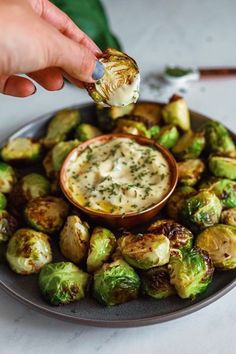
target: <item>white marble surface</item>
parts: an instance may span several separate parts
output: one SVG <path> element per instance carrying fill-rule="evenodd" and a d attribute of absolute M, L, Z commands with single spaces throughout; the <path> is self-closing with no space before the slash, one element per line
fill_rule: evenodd
<path fill-rule="evenodd" d="M 40 354 L 45 353 L 54 354 L 93 353 L 112 354 L 129 352 L 133 354 L 139 353 L 192 354 L 202 353 L 215 354 L 236 354 L 235 334 L 236 314 L 235 302 L 236 298 L 236 288 L 228 294 L 213 304 L 192 315 L 169 323 L 134 329 L 105 329 L 91 328 L 59 321 L 39 314 L 17 302 L 1 291 L 0 310 L 0 354 Z M 106 1 L 113 28 L 123 41 L 126 50 L 137 59 L 142 71 L 142 76 L 161 70 L 167 62 L 185 65 L 236 65 L 236 24 L 235 20 L 236 4 L 235 0 L 201 0 L 197 1 L 191 0 L 174 1 L 160 0 L 130 0 Z M 0 95 L 0 139 L 38 115 L 71 104 L 89 101 L 87 94 L 67 85 L 61 92 L 51 93 L 39 89 L 36 95 L 27 99 L 17 99 Z M 236 131 L 236 79 L 201 82 L 193 86 L 185 95 L 190 107 L 221 121 Z M 143 97 L 165 99 L 156 93 L 145 92 Z"/>

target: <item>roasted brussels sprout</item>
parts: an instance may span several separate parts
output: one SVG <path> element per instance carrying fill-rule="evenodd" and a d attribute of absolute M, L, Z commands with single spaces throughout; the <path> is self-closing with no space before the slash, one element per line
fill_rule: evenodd
<path fill-rule="evenodd" d="M 103 130 L 105 132 L 109 132 L 113 129 L 115 128 L 116 120 L 116 119 L 128 114 L 130 114 L 134 107 L 134 104 L 130 104 L 130 105 L 118 107 L 112 106 L 114 107 L 105 107 L 102 105 L 97 105 L 97 111 L 96 109 L 97 117 L 97 121 L 99 128 Z"/>
<path fill-rule="evenodd" d="M 15 186 L 10 196 L 10 199 L 13 204 L 19 207 L 20 206 L 24 205 L 26 203 L 30 200 L 38 197 L 42 197 L 49 194 L 51 189 L 49 181 L 43 176 L 37 173 L 30 173 L 32 174 L 25 175 Z"/>
<path fill-rule="evenodd" d="M 185 101 L 182 97 L 175 95 L 173 96 L 172 96 L 168 104 L 165 105 L 162 111 L 162 113 L 164 120 L 167 124 L 171 124 L 175 125 L 179 127 L 183 130 L 186 131 L 190 129 L 190 116 L 189 111 L 187 105 Z"/>
<path fill-rule="evenodd" d="M 186 199 L 187 199 L 191 196 L 195 195 L 198 192 L 193 188 L 188 186 L 184 186 L 182 187 L 178 187 L 167 201 L 167 205 L 166 209 L 167 211 L 167 215 L 171 218 L 178 220 L 180 217 L 180 213 L 184 204 Z"/>
<path fill-rule="evenodd" d="M 79 263 L 81 261 L 86 258 L 88 250 L 89 242 L 89 227 L 86 222 L 82 222 L 80 218 L 76 215 L 68 216 L 68 217 L 64 226 L 60 234 L 60 248 L 61 252 L 66 258 L 75 263 Z"/>
<path fill-rule="evenodd" d="M 196 241 L 196 245 L 202 249 L 208 252 L 210 257 L 212 260 L 215 267 L 223 270 L 234 269 L 236 268 L 236 228 L 228 225 L 219 224 L 208 228 L 197 236 Z"/>
<path fill-rule="evenodd" d="M 139 291 L 140 285 L 140 281 L 139 277 L 133 268 L 123 260 L 119 259 L 111 263 L 106 263 L 94 274 L 93 293 L 94 297 L 100 302 L 106 305 L 110 306 L 120 304 L 131 300 L 137 298 Z"/>
<path fill-rule="evenodd" d="M 162 127 L 157 138 L 157 142 L 165 147 L 169 149 L 173 147 L 176 144 L 179 137 L 179 133 L 177 129 L 174 125 L 167 125 L 163 127 Z"/>
<path fill-rule="evenodd" d="M 42 163 L 47 177 L 51 179 L 54 179 L 56 176 L 56 170 L 55 172 L 52 160 L 52 150 L 50 150 L 47 154 L 43 160 L 43 163 Z"/>
<path fill-rule="evenodd" d="M 189 186 L 193 186 L 200 180 L 203 173 L 205 169 L 205 166 L 202 160 L 198 159 L 192 159 L 180 162 L 177 163 L 178 171 L 178 183 L 182 185 Z"/>
<path fill-rule="evenodd" d="M 158 136 L 160 132 L 160 127 L 157 125 L 156 125 L 152 126 L 152 127 L 148 129 L 148 133 L 151 139 L 157 140 Z"/>
<path fill-rule="evenodd" d="M 199 231 L 218 223 L 219 221 L 222 209 L 221 203 L 218 197 L 213 193 L 206 190 L 202 190 L 195 195 L 187 199 L 184 204 L 181 211 L 181 216 L 183 223 L 187 225 L 194 231 Z"/>
<path fill-rule="evenodd" d="M 6 209 L 7 204 L 7 200 L 6 196 L 2 193 L 0 191 L 0 210 L 2 210 Z"/>
<path fill-rule="evenodd" d="M 181 160 L 194 159 L 199 157 L 203 150 L 205 145 L 205 138 L 203 132 L 196 133 L 190 130 L 191 131 L 186 132 L 177 142 L 175 146 L 173 147 L 172 151 L 175 156 L 179 159 Z"/>
<path fill-rule="evenodd" d="M 209 154 L 210 153 L 222 153 L 222 154 L 231 152 L 231 151 L 235 150 L 235 145 L 227 130 L 221 123 L 214 121 L 208 121 L 204 126 L 206 141 L 206 148 Z"/>
<path fill-rule="evenodd" d="M 78 110 L 69 109 L 65 109 L 58 112 L 56 114 L 51 120 L 48 125 L 47 129 L 47 133 L 45 137 L 42 139 L 43 143 L 47 148 L 51 148 L 52 147 L 59 142 L 66 140 L 67 137 L 70 132 L 79 124 L 80 120 L 80 114 Z"/>
<path fill-rule="evenodd" d="M 6 162 L 18 163 L 22 162 L 23 163 L 32 163 L 39 160 L 41 158 L 42 154 L 42 147 L 40 143 L 29 138 L 24 137 L 20 137 L 9 141 L 2 149 L 1 151 L 1 155 L 2 159 Z"/>
<path fill-rule="evenodd" d="M 67 304 L 83 299 L 85 296 L 89 281 L 89 275 L 78 268 L 77 266 L 70 262 L 58 262 L 45 265 L 41 270 L 39 276 L 39 286 L 42 296 L 53 305 L 63 305 Z"/>
<path fill-rule="evenodd" d="M 170 243 L 170 255 L 174 254 L 176 250 L 189 250 L 192 246 L 193 240 L 193 236 L 192 232 L 183 226 L 173 220 L 169 220 L 163 219 L 165 220 L 158 220 L 151 225 L 148 229 L 148 232 L 156 234 L 161 234 L 165 236 L 169 239 Z"/>
<path fill-rule="evenodd" d="M 221 213 L 221 216 L 220 221 L 224 224 L 230 225 L 232 226 L 236 226 L 236 208 L 233 208 L 225 210 Z"/>
<path fill-rule="evenodd" d="M 49 176 L 51 173 L 51 176 L 55 175 L 55 173 L 59 171 L 65 159 L 70 152 L 80 144 L 80 141 L 78 140 L 72 140 L 70 141 L 63 141 L 58 143 L 52 148 L 51 153 L 51 158 L 53 173 L 48 172 Z M 46 161 L 46 169 L 47 167 L 47 159 Z M 48 169 L 50 168 L 49 166 Z"/>
<path fill-rule="evenodd" d="M 236 180 L 236 160 L 235 158 L 231 158 L 219 156 L 211 156 L 209 159 L 209 168 L 213 175 L 217 176 L 215 177 L 221 177 Z"/>
<path fill-rule="evenodd" d="M 12 235 L 13 235 L 17 228 L 18 224 L 17 220 L 9 213 L 5 210 L 0 210 L 0 243 L 3 242 L 8 241 Z"/>
<path fill-rule="evenodd" d="M 197 247 L 193 247 L 189 252 L 184 252 L 174 257 L 171 257 L 169 265 L 170 275 L 170 282 L 175 288 L 179 296 L 184 299 L 187 298 L 194 298 L 198 294 L 203 293 L 211 282 L 214 270 L 213 264 L 207 252 Z"/>
<path fill-rule="evenodd" d="M 111 106 L 126 106 L 137 101 L 139 94 L 139 90 L 140 76 L 138 66 L 134 60 L 126 54 L 108 47 L 99 60 L 103 65 L 105 69 L 104 77 L 94 83 L 90 83 L 85 85 L 89 94 L 96 103 Z"/>
<path fill-rule="evenodd" d="M 43 233 L 32 230 L 33 229 L 22 228 L 15 232 L 15 234 L 11 237 L 7 248 L 6 257 L 10 267 L 13 271 L 19 274 L 26 275 L 36 273 L 38 273 L 41 268 L 52 260 L 52 254 L 50 244 L 47 235 Z"/>
<path fill-rule="evenodd" d="M 199 189 L 207 189 L 207 190 L 215 193 L 216 195 L 220 200 L 223 208 L 231 208 L 236 207 L 236 183 L 231 180 L 227 179 L 219 179 L 212 177 L 214 178 L 211 178 L 205 182 L 201 183 Z"/>
<path fill-rule="evenodd" d="M 176 293 L 175 289 L 170 283 L 170 278 L 169 274 L 168 265 L 164 265 L 166 266 L 161 266 L 152 268 L 146 271 L 142 271 L 141 276 L 142 291 L 144 295 L 147 295 L 153 298 L 158 299 L 162 299 L 172 295 Z"/>
<path fill-rule="evenodd" d="M 63 199 L 51 196 L 44 197 L 40 197 L 33 199 L 29 201 L 25 209 L 25 217 L 28 224 L 35 229 L 39 231 L 45 232 L 50 234 L 55 232 L 59 230 L 62 226 L 68 213 L 68 205 Z"/>
<path fill-rule="evenodd" d="M 137 102 L 134 107 L 132 114 L 138 116 L 143 117 L 145 120 L 145 124 L 149 127 L 156 125 L 158 125 L 162 117 L 162 107 L 160 104 L 151 102 Z"/>
<path fill-rule="evenodd" d="M 76 129 L 75 134 L 75 138 L 76 138 L 83 142 L 84 141 L 91 139 L 100 135 L 102 135 L 102 132 L 97 128 L 93 125 L 86 123 L 80 123 Z"/>
<path fill-rule="evenodd" d="M 111 256 L 111 259 L 114 261 L 119 259 L 123 259 L 123 257 L 119 247 L 117 246 L 114 252 Z"/>
<path fill-rule="evenodd" d="M 105 228 L 101 227 L 95 227 L 92 233 L 90 240 L 89 252 L 87 260 L 87 268 L 89 272 L 93 272 L 100 268 L 104 262 L 105 263 L 108 260 L 114 250 L 114 249 L 116 245 L 116 239 L 113 233 L 109 230 Z"/>
<path fill-rule="evenodd" d="M 140 234 L 136 234 L 128 233 L 122 236 L 118 241 L 118 245 L 120 249 L 122 255 L 125 260 L 131 265 L 137 268 L 142 269 L 148 269 L 154 267 L 163 265 L 168 263 L 170 256 L 170 243 L 169 239 L 165 236 L 161 234 L 157 234 L 149 232 L 151 233 Z"/>
<path fill-rule="evenodd" d="M 13 187 L 16 182 L 16 176 L 14 171 L 13 168 L 9 165 L 3 162 L 0 162 L 0 192 L 3 193 L 8 193 L 12 191 Z"/>
<path fill-rule="evenodd" d="M 147 137 L 149 137 L 149 135 L 148 131 L 143 123 L 131 119 L 127 119 L 130 117 L 128 116 L 123 117 L 125 118 L 121 118 L 117 119 L 116 126 L 114 133 L 126 133 L 134 135 L 139 135 Z"/>

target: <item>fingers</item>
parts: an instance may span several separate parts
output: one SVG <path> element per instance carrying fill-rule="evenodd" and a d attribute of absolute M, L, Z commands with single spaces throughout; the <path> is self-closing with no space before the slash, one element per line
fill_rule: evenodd
<path fill-rule="evenodd" d="M 72 20 L 63 12 L 53 4 L 47 0 L 43 2 L 41 17 L 58 29 L 62 33 L 69 38 L 85 46 L 96 56 L 101 54 L 101 50 L 97 46 L 84 32 L 80 30 Z"/>
<path fill-rule="evenodd" d="M 18 97 L 26 97 L 31 95 L 35 93 L 36 92 L 36 88 L 34 84 L 28 79 L 23 77 L 15 76 L 9 76 L 3 75 L 1 76 L 0 77 L 0 92 L 7 95 Z"/>
<path fill-rule="evenodd" d="M 46 89 L 50 91 L 60 90 L 64 85 L 64 80 L 61 71 L 57 68 L 46 68 L 48 69 L 41 70 L 28 74 L 28 76 L 34 80 L 39 84 Z"/>

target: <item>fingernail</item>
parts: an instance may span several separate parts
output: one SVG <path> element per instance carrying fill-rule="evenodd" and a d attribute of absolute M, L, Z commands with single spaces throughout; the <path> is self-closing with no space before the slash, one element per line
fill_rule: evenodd
<path fill-rule="evenodd" d="M 96 63 L 93 74 L 92 73 L 92 77 L 94 80 L 98 80 L 102 78 L 104 74 L 104 70 L 105 72 L 103 64 L 97 60 Z"/>
<path fill-rule="evenodd" d="M 65 84 L 65 82 L 63 80 L 61 87 L 57 89 L 59 90 L 63 89 L 63 88 Z"/>
<path fill-rule="evenodd" d="M 36 85 L 35 87 L 34 85 L 34 90 L 31 94 L 30 96 L 34 95 L 37 91 Z"/>

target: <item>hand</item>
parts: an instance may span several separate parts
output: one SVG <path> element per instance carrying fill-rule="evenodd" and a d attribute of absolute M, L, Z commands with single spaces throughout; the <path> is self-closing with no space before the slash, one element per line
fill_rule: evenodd
<path fill-rule="evenodd" d="M 101 53 L 99 49 L 94 42 L 71 21 L 68 16 L 47 0 L 0 0 L 0 26 L 1 30 L 0 43 L 0 92 L 9 95 L 21 97 L 25 97 L 33 94 L 36 90 L 32 81 L 24 77 L 18 76 L 14 74 L 26 74 L 37 82 L 47 90 L 58 90 L 62 88 L 64 83 L 63 76 L 79 87 L 83 87 L 82 82 L 93 82 L 103 76 L 104 70 L 97 58 Z"/>

